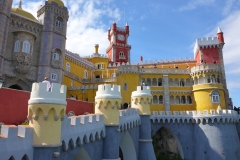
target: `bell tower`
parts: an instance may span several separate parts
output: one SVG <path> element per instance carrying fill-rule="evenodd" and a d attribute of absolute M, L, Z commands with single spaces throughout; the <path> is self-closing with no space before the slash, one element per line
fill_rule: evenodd
<path fill-rule="evenodd" d="M 129 31 L 129 27 L 127 23 L 125 27 L 126 28 L 117 27 L 117 24 L 114 22 L 113 21 L 112 28 L 109 28 L 108 33 L 108 38 L 110 42 L 110 46 L 107 48 L 106 52 L 110 61 L 115 62 L 125 63 L 130 62 L 130 53 L 131 47 L 128 43 Z"/>

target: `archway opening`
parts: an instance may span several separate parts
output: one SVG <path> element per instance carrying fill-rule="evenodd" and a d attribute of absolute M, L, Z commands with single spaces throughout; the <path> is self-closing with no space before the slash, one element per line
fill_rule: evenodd
<path fill-rule="evenodd" d="M 119 147 L 119 158 L 122 160 L 124 160 L 123 155 L 123 153 L 121 147 Z"/>
<path fill-rule="evenodd" d="M 123 105 L 123 109 L 127 109 L 128 107 L 128 103 L 124 103 Z"/>
<path fill-rule="evenodd" d="M 169 130 L 165 127 L 163 127 L 158 130 L 153 138 L 153 144 L 154 150 L 156 157 L 157 160 L 169 159 L 174 160 L 181 160 L 184 158 L 182 148 L 180 143 L 176 136 Z"/>
<path fill-rule="evenodd" d="M 18 86 L 20 85 L 14 84 L 16 85 L 12 85 L 8 88 L 19 90 L 23 90 L 22 87 Z"/>
<path fill-rule="evenodd" d="M 91 159 L 89 155 L 86 150 L 82 147 L 75 156 L 73 160 L 82 160 L 80 159 L 85 160 L 91 160 Z"/>
<path fill-rule="evenodd" d="M 131 136 L 127 130 L 124 135 L 123 136 L 123 137 L 120 142 L 120 147 L 119 145 L 120 149 L 119 150 L 121 149 L 121 153 L 123 154 L 120 154 L 120 150 L 119 152 L 119 156 L 121 159 L 122 160 L 124 159 L 129 160 L 137 160 L 137 157 L 135 148 L 134 143 L 131 137 Z"/>

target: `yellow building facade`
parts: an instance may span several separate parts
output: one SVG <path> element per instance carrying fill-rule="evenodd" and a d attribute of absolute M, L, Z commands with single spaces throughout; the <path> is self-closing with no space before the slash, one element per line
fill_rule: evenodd
<path fill-rule="evenodd" d="M 205 51 L 207 47 L 206 45 L 218 47 L 220 49 L 225 45 L 221 43 L 215 44 L 215 41 L 207 40 L 197 41 L 195 45 L 195 52 L 199 52 L 201 55 L 196 54 L 194 59 L 180 59 L 150 62 L 142 61 L 134 64 L 130 62 L 130 56 L 126 55 L 125 56 L 124 47 L 130 48 L 127 42 L 129 26 L 122 28 L 116 27 L 114 22 L 111 30 L 108 31 L 111 51 L 108 47 L 106 56 L 98 53 L 99 44 L 95 45 L 95 53 L 87 57 L 81 57 L 77 54 L 72 53 L 67 51 L 65 57 L 64 66 L 65 64 L 65 74 L 63 82 L 68 87 L 67 97 L 95 103 L 94 97 L 96 96 L 97 86 L 101 84 L 116 84 L 121 87 L 122 105 L 121 103 L 122 108 L 127 108 L 128 104 L 131 103 L 131 93 L 136 90 L 137 86 L 143 85 L 146 86 L 150 86 L 152 96 L 153 96 L 150 106 L 151 111 L 160 111 L 203 110 L 209 110 L 219 108 L 224 109 L 228 108 L 226 100 L 228 97 L 225 79 L 222 69 L 224 66 L 219 59 L 219 63 L 207 63 L 203 61 L 204 54 L 209 54 L 209 50 Z M 220 59 L 222 51 L 218 53 Z M 215 50 L 212 50 L 213 54 L 216 55 Z M 130 55 L 130 50 L 126 53 Z"/>

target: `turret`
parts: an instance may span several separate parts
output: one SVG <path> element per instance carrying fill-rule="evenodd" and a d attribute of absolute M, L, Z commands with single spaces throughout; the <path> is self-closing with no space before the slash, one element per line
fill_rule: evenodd
<path fill-rule="evenodd" d="M 41 40 L 42 42 L 40 48 L 40 53 L 38 66 L 38 81 L 42 81 L 45 76 L 50 77 L 50 82 L 60 83 L 62 82 L 63 76 L 65 52 L 66 36 L 67 26 L 68 16 L 69 18 L 68 10 L 64 5 L 64 3 L 60 0 L 47 0 L 46 2 L 45 0 L 45 5 L 41 6 L 38 11 L 37 14 L 39 21 L 43 25 L 42 30 L 42 35 Z"/>
<path fill-rule="evenodd" d="M 131 104 L 132 108 L 138 108 L 139 110 L 139 114 L 142 115 L 150 115 L 151 113 L 150 109 L 150 105 L 152 101 L 152 96 L 150 91 L 151 91 L 149 86 L 138 86 L 137 89 L 137 91 L 132 92 L 131 100 L 132 98 Z"/>
<path fill-rule="evenodd" d="M 97 43 L 95 46 L 95 54 L 98 54 L 98 50 L 99 46 Z"/>
<path fill-rule="evenodd" d="M 58 147 L 62 145 L 61 140 L 61 122 L 63 119 L 65 114 L 66 106 L 66 86 L 55 83 L 52 84 L 51 91 L 47 91 L 47 83 L 34 83 L 32 86 L 32 90 L 29 101 L 28 102 L 28 113 L 29 125 L 34 128 L 33 135 L 33 146 L 36 147 Z"/>
<path fill-rule="evenodd" d="M 108 30 L 108 39 L 110 42 L 111 36 L 110 35 L 111 29 L 110 27 Z"/>
<path fill-rule="evenodd" d="M 129 35 L 129 26 L 127 22 L 125 26 L 126 34 Z"/>
<path fill-rule="evenodd" d="M 221 66 L 217 64 L 202 64 L 202 65 L 191 68 L 191 74 L 190 74 L 194 82 L 193 89 L 193 93 L 196 105 L 196 110 L 202 110 L 200 111 L 206 110 L 210 111 L 212 109 L 217 110 L 218 106 L 221 105 L 221 109 L 226 109 L 225 97 L 224 90 L 222 82 L 222 77 Z"/>
<path fill-rule="evenodd" d="M 112 28 L 113 32 L 116 32 L 117 28 L 116 22 L 114 21 L 112 25 Z"/>
<path fill-rule="evenodd" d="M 218 31 L 217 34 L 218 40 L 220 44 L 224 44 L 224 38 L 223 33 L 220 28 L 221 27 L 218 27 Z"/>
<path fill-rule="evenodd" d="M 2 0 L 0 2 L 0 77 L 2 77 L 3 67 L 6 47 L 7 41 L 8 28 L 11 19 L 10 17 L 12 4 L 12 0 L 6 0 L 2 1 Z"/>
<path fill-rule="evenodd" d="M 122 102 L 121 91 L 120 86 L 116 85 L 111 86 L 110 84 L 106 84 L 102 85 L 99 85 L 98 87 L 98 91 L 96 92 L 95 103 L 95 113 L 103 114 L 104 116 L 104 124 L 107 125 L 118 125 L 119 123 L 119 110 L 121 107 L 121 100 Z"/>

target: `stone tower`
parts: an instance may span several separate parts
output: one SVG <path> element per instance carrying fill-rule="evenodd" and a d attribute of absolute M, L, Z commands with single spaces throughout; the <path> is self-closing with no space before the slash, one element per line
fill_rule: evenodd
<path fill-rule="evenodd" d="M 0 77 L 2 77 L 3 67 L 4 59 L 4 55 L 6 48 L 7 36 L 8 32 L 9 24 L 11 20 L 10 15 L 11 14 L 12 0 L 0 0 Z"/>
<path fill-rule="evenodd" d="M 49 0 L 45 2 L 45 5 L 41 6 L 40 7 L 37 13 L 39 20 L 43 25 L 41 41 L 40 54 L 39 60 L 38 77 L 38 81 L 42 81 L 46 75 L 47 76 L 48 76 L 50 81 L 56 83 L 62 83 L 63 75 L 64 75 L 63 71 L 64 67 L 63 65 L 64 63 L 65 51 L 66 37 L 67 23 L 69 15 L 68 14 L 68 10 L 64 5 L 64 3 L 60 0 Z"/>
<path fill-rule="evenodd" d="M 129 27 L 127 23 L 125 27 L 126 28 L 117 27 L 117 24 L 114 22 L 113 21 L 112 28 L 113 29 L 109 29 L 108 32 L 108 38 L 110 42 L 110 46 L 107 48 L 106 52 L 110 61 L 114 62 L 118 62 L 122 63 L 123 62 L 125 63 L 130 62 L 130 53 L 131 47 L 128 43 L 129 31 Z"/>
<path fill-rule="evenodd" d="M 47 91 L 47 83 L 34 83 L 32 87 L 32 91 L 28 103 L 28 114 L 29 124 L 33 129 L 33 146 L 35 149 L 34 159 L 43 159 L 47 157 L 53 157 L 53 152 L 59 152 L 59 148 L 62 144 L 61 139 L 61 131 L 62 121 L 64 117 L 66 109 L 66 86 L 55 83 L 52 83 L 51 91 Z M 39 153 L 46 148 L 49 148 L 50 152 L 49 153 L 50 155 L 45 156 Z"/>
<path fill-rule="evenodd" d="M 194 49 L 194 55 L 197 62 L 197 65 L 207 65 L 212 64 L 219 65 L 220 72 L 221 76 L 221 82 L 223 85 L 224 93 L 222 97 L 224 96 L 226 101 L 225 102 L 225 106 L 229 109 L 231 109 L 229 105 L 231 104 L 229 97 L 228 88 L 227 90 L 226 81 L 225 70 L 223 58 L 223 52 L 224 40 L 223 33 L 220 28 L 218 28 L 217 37 L 199 38 L 196 41 Z"/>
<path fill-rule="evenodd" d="M 139 152 L 140 150 L 139 156 L 139 160 L 145 160 L 149 159 L 154 160 L 156 159 L 152 143 L 151 128 L 151 122 L 150 117 L 151 113 L 150 109 L 150 105 L 152 101 L 152 97 L 150 87 L 148 86 L 138 86 L 137 89 L 137 91 L 132 92 L 131 100 L 131 104 L 132 108 L 136 108 L 139 110 L 139 114 L 141 119 L 141 123 L 139 131 Z"/>

